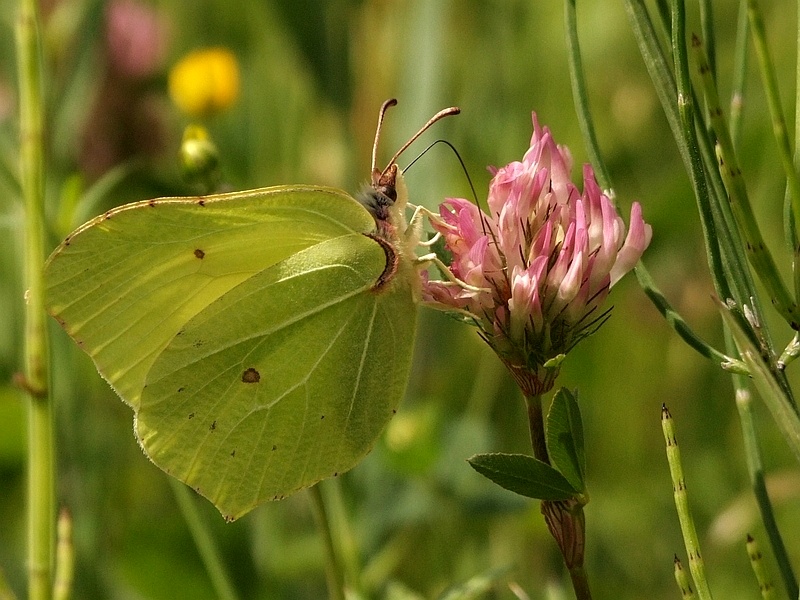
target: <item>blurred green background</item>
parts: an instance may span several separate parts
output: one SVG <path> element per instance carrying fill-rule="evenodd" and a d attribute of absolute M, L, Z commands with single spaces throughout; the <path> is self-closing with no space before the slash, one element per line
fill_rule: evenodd
<path fill-rule="evenodd" d="M 47 202 L 50 248 L 84 219 L 123 202 L 189 192 L 179 177 L 176 155 L 186 118 L 169 101 L 166 84 L 169 67 L 191 49 L 220 45 L 236 53 L 241 71 L 241 94 L 233 108 L 204 121 L 219 147 L 225 180 L 235 189 L 299 182 L 335 185 L 354 192 L 367 179 L 377 108 L 389 96 L 400 102 L 388 115 L 380 163 L 439 108 L 458 104 L 463 115 L 440 122 L 424 139 L 447 138 L 462 155 L 482 200 L 490 178 L 484 166 L 519 159 L 529 145 L 532 109 L 574 155 L 576 177 L 587 157 L 575 118 L 567 71 L 561 2 L 500 0 L 273 0 L 121 1 L 51 0 L 44 2 L 48 159 Z M 750 490 L 730 378 L 678 340 L 630 276 L 612 291 L 613 316 L 604 328 L 568 356 L 559 383 L 580 390 L 588 451 L 587 568 L 596 599 L 676 598 L 672 561 L 677 552 L 686 565 L 660 429 L 660 405 L 667 403 L 676 421 L 689 490 L 713 590 L 719 598 L 757 598 L 744 546 L 747 531 L 759 539 L 773 577 L 778 578 Z M 364 588 L 375 598 L 390 598 L 404 590 L 431 599 L 450 585 L 491 569 L 509 567 L 485 597 L 513 599 L 507 583 L 516 582 L 534 600 L 565 582 L 560 558 L 534 502 L 523 502 L 477 475 L 464 460 L 477 452 L 530 450 L 523 401 L 504 369 L 473 331 L 439 314 L 423 310 L 413 373 L 406 400 L 373 454 L 338 482 L 360 561 Z M 165 476 L 141 454 L 131 430 L 132 413 L 97 375 L 88 359 L 54 325 L 52 349 L 58 437 L 57 501 L 73 513 L 76 558 L 75 598 L 213 599 L 213 591 Z M 593 113 L 623 216 L 638 199 L 655 236 L 643 260 L 668 298 L 703 337 L 723 347 L 693 197 L 672 138 L 635 45 L 621 1 L 578 2 L 581 42 Z M 25 589 L 25 423 L 22 399 L 9 382 L 21 365 L 23 293 L 21 280 L 22 210 L 16 181 L 17 111 L 13 1 L 0 2 L 0 501 L 0 566 L 19 595 Z M 305 492 L 280 502 L 265 505 L 233 524 L 225 524 L 210 504 L 197 499 L 243 598 L 323 598 L 326 593 L 321 547 Z M 783 184 L 758 77 L 751 65 L 740 157 L 761 224 L 788 276 L 789 258 L 781 241 Z M 796 566 L 800 566 L 800 483 L 796 465 L 760 402 L 757 415 L 777 516 Z M 439 144 L 406 174 L 412 201 L 434 208 L 445 196 L 470 196 L 468 185 L 454 154 Z M 788 113 L 792 113 L 795 30 L 788 1 L 763 7 Z M 716 3 L 720 88 L 729 89 L 737 3 Z M 773 330 L 781 346 L 791 335 L 775 318 Z M 89 189 L 90 197 L 75 210 L 63 210 Z"/>

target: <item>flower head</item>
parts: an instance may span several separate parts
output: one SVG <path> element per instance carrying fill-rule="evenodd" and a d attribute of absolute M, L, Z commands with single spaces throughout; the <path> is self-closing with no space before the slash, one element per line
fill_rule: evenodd
<path fill-rule="evenodd" d="M 527 393 L 542 393 L 551 387 L 558 368 L 550 368 L 553 360 L 567 353 L 579 341 L 596 330 L 609 315 L 602 307 L 611 287 L 636 264 L 651 240 L 651 227 L 643 221 L 640 204 L 633 203 L 628 231 L 609 197 L 600 190 L 590 165 L 583 166 L 583 194 L 570 180 L 572 159 L 568 149 L 555 143 L 549 129 L 540 125 L 534 112 L 531 145 L 521 160 L 492 171 L 488 198 L 489 216 L 467 200 L 452 198 L 441 204 L 439 218 L 432 219 L 433 227 L 441 234 L 452 259 L 448 267 L 456 282 L 425 280 L 424 299 L 442 308 L 453 309 L 469 315 Z"/>

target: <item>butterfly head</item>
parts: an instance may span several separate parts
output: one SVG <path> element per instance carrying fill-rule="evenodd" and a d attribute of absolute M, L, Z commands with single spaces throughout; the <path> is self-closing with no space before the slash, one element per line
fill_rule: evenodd
<path fill-rule="evenodd" d="M 381 105 L 373 148 L 372 157 L 371 185 L 367 186 L 357 197 L 359 201 L 372 215 L 376 223 L 378 234 L 389 239 L 394 236 L 396 231 L 405 231 L 404 211 L 407 203 L 407 193 L 401 169 L 397 166 L 396 161 L 400 154 L 435 122 L 446 116 L 458 114 L 461 110 L 456 107 L 450 107 L 439 112 L 435 115 L 413 136 L 397 151 L 383 170 L 378 169 L 376 165 L 377 149 L 384 117 L 387 109 L 398 102 L 394 99 L 389 99 Z"/>

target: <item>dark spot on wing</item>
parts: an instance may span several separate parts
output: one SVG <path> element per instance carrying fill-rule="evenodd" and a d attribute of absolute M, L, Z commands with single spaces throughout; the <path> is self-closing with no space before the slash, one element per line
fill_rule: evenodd
<path fill-rule="evenodd" d="M 215 419 L 210 426 L 209 430 L 213 432 L 214 431 L 216 430 L 217 422 Z"/>
<path fill-rule="evenodd" d="M 275 451 L 277 448 L 277 446 L 275 445 L 272 446 L 272 451 Z"/>
<path fill-rule="evenodd" d="M 195 414 L 196 413 L 193 412 L 189 413 L 188 418 L 189 420 L 190 418 L 190 420 L 194 418 Z"/>
<path fill-rule="evenodd" d="M 201 198 L 196 201 L 196 204 L 202 207 L 203 206 L 205 206 L 205 199 Z"/>
<path fill-rule="evenodd" d="M 236 453 L 236 450 L 233 450 L 230 454 L 230 455 L 232 458 L 235 457 Z"/>
<path fill-rule="evenodd" d="M 243 371 L 241 379 L 243 383 L 258 383 L 260 380 L 260 374 L 255 368 L 251 367 Z"/>
<path fill-rule="evenodd" d="M 195 257 L 199 259 L 203 259 L 205 255 L 205 252 L 201 249 L 197 248 L 199 249 L 195 249 L 194 252 Z"/>
<path fill-rule="evenodd" d="M 153 199 L 152 199 L 148 202 L 148 206 L 153 207 L 157 206 L 156 205 L 156 201 Z"/>
<path fill-rule="evenodd" d="M 320 416 L 321 420 L 324 420 L 325 416 L 324 414 Z"/>
<path fill-rule="evenodd" d="M 185 389 L 186 388 L 182 386 L 177 389 L 177 391 L 178 393 L 183 392 Z"/>
<path fill-rule="evenodd" d="M 199 340 L 195 340 L 192 345 L 194 348 L 198 348 L 203 346 L 205 342 L 201 339 L 197 339 Z"/>

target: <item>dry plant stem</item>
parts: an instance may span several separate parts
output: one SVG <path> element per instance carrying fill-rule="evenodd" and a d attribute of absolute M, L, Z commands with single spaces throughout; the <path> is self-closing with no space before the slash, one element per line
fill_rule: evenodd
<path fill-rule="evenodd" d="M 29 596 L 30 600 L 48 600 L 52 594 L 55 513 L 54 506 L 54 445 L 52 404 L 48 396 L 48 342 L 43 297 L 42 267 L 44 259 L 43 201 L 44 197 L 43 132 L 43 114 L 40 65 L 41 61 L 38 10 L 36 0 L 21 0 L 16 30 L 20 116 L 20 169 L 25 208 L 25 283 L 26 287 L 25 356 L 24 373 L 21 383 L 28 397 L 28 564 Z"/>
<path fill-rule="evenodd" d="M 571 499 L 566 501 L 542 501 L 541 510 L 549 530 L 556 541 L 570 575 L 577 600 L 591 600 L 591 594 L 586 573 L 583 567 L 585 548 L 585 520 L 582 507 L 577 500 Z M 535 458 L 550 465 L 546 443 L 543 408 L 540 395 L 525 396 L 527 409 L 531 441 Z"/>

